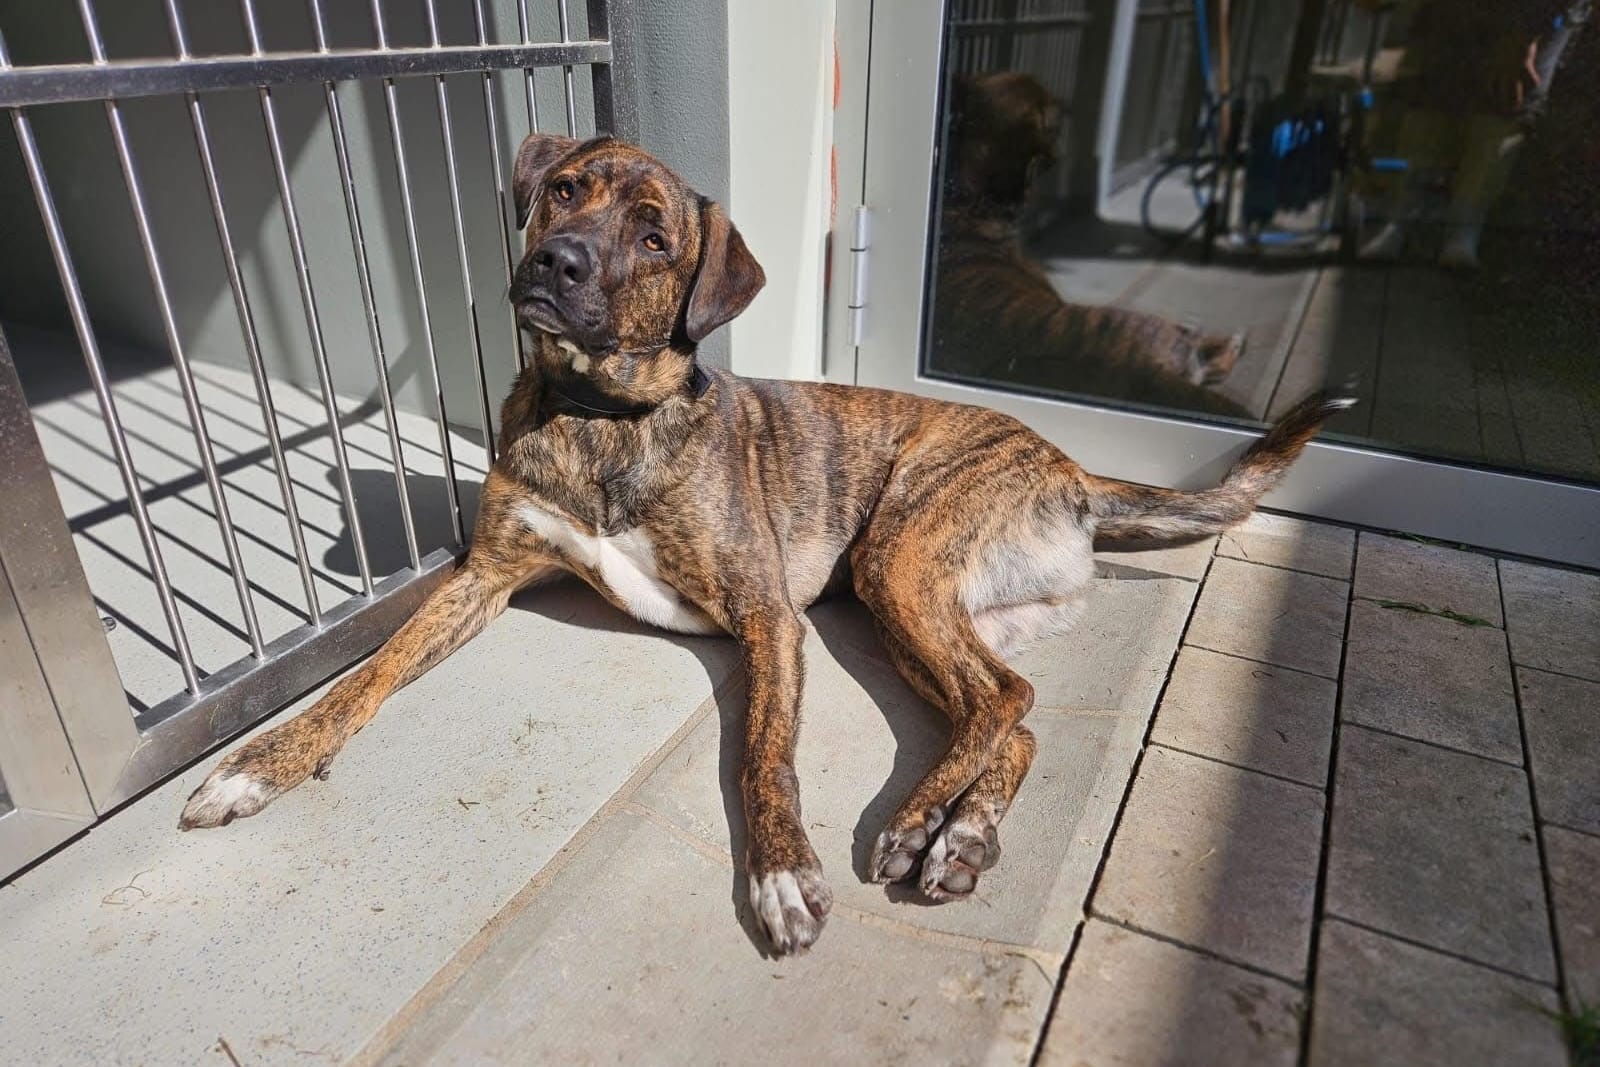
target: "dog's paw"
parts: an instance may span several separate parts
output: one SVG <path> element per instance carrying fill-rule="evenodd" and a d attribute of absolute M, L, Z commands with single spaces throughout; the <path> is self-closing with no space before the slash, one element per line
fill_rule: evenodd
<path fill-rule="evenodd" d="M 919 887 L 924 894 L 936 901 L 963 899 L 975 890 L 979 876 L 997 862 L 1001 851 L 995 821 L 988 816 L 957 814 L 935 838 L 924 859 L 919 880 Z"/>
<path fill-rule="evenodd" d="M 820 935 L 832 904 L 832 893 L 818 868 L 782 870 L 748 875 L 752 907 L 774 950 L 780 954 L 803 952 L 811 946 Z"/>
<path fill-rule="evenodd" d="M 181 830 L 226 825 L 236 818 L 254 815 L 284 791 L 269 779 L 253 772 L 246 766 L 234 766 L 225 761 L 191 794 L 180 817 L 179 826 Z"/>
<path fill-rule="evenodd" d="M 911 876 L 923 854 L 927 850 L 930 837 L 944 821 L 944 812 L 938 809 L 931 809 L 924 813 L 920 823 L 901 828 L 892 826 L 882 832 L 875 843 L 869 863 L 869 875 L 874 882 L 889 883 L 904 880 Z"/>

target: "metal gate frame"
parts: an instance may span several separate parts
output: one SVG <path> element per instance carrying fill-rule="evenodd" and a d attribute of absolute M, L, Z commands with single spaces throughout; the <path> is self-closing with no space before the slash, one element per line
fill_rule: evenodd
<path fill-rule="evenodd" d="M 417 237 L 409 176 L 394 87 L 396 79 L 432 77 L 435 83 L 457 250 L 464 277 L 486 449 L 493 458 L 493 435 L 472 294 L 445 74 L 481 73 L 508 282 L 515 235 L 493 97 L 492 72 L 523 69 L 530 129 L 538 129 L 533 69 L 561 67 L 567 132 L 576 132 L 574 66 L 589 67 L 596 131 L 637 140 L 633 0 L 586 0 L 589 40 L 570 39 L 567 0 L 556 0 L 561 41 L 532 44 L 527 0 L 516 3 L 521 43 L 490 44 L 481 0 L 471 0 L 478 43 L 468 46 L 441 45 L 434 0 L 424 0 L 431 46 L 395 49 L 387 43 L 381 0 L 372 0 L 376 48 L 329 48 L 321 0 L 309 0 L 316 52 L 264 52 L 252 0 L 240 0 L 250 54 L 210 57 L 191 56 L 177 0 L 162 0 L 176 59 L 108 61 L 91 0 L 77 0 L 93 62 L 47 66 L 14 67 L 0 35 L 0 108 L 8 109 L 111 447 L 182 668 L 187 688 L 137 715 L 129 705 L 4 337 L 0 335 L 0 582 L 0 679 L 11 688 L 0 714 L 0 878 L 364 656 L 395 631 L 464 553 L 465 540 Z M 246 628 L 252 653 L 202 680 L 194 664 L 82 292 L 26 109 L 65 102 L 103 103 Z M 184 96 L 278 479 L 311 622 L 271 640 L 260 632 L 205 421 L 173 313 L 118 100 L 154 95 Z M 207 130 L 204 92 L 257 88 L 294 262 L 363 592 L 327 609 L 317 603 L 253 318 L 228 224 Z M 375 582 L 366 559 L 313 289 L 272 101 L 273 86 L 322 83 L 412 565 Z M 336 84 L 382 78 L 415 289 L 431 371 L 456 544 L 420 556 L 405 486 L 405 470 Z"/>

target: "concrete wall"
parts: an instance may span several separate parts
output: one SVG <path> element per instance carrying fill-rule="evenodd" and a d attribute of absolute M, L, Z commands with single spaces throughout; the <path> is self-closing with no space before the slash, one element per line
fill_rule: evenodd
<path fill-rule="evenodd" d="M 475 427 L 477 404 L 471 361 L 471 325 L 475 314 L 495 408 L 513 372 L 516 360 L 480 75 L 447 78 L 473 286 L 463 293 L 432 80 L 402 80 L 399 95 L 433 328 L 452 423 Z M 167 352 L 102 107 L 92 103 L 35 109 L 36 134 L 96 327 L 108 340 Z M 191 358 L 243 367 L 244 351 L 183 100 L 157 98 L 127 101 L 124 110 L 184 345 Z M 264 355 L 274 376 L 315 387 L 312 354 L 255 92 L 210 94 L 205 103 L 230 223 L 253 304 Z M 710 196 L 727 196 L 727 11 L 720 0 L 680 12 L 644 3 L 638 15 L 641 139 Z M 370 396 L 376 380 L 321 87 L 293 85 L 273 91 L 336 389 L 349 396 Z M 388 363 L 400 405 L 429 414 L 425 345 L 404 237 L 399 190 L 380 84 L 350 83 L 339 88 Z M 0 197 L 0 230 L 9 248 L 0 261 L 0 319 L 36 326 L 66 328 L 66 308 L 30 196 Z M 0 18 L 15 63 L 83 61 L 89 56 L 73 5 L 0 0 Z M 172 54 L 157 0 L 123 0 L 99 6 L 103 30 L 112 59 Z M 195 53 L 239 53 L 247 46 L 235 4 L 184 4 Z M 528 123 L 521 72 L 508 72 L 495 79 L 502 165 L 507 168 Z M 270 51 L 310 49 L 314 43 L 304 4 L 260 4 L 265 45 Z M 373 41 L 366 0 L 326 2 L 333 47 L 369 47 Z M 565 131 L 560 70 L 535 73 L 540 128 Z M 386 5 L 391 44 L 426 44 L 420 5 Z M 469 44 L 474 38 L 470 3 L 438 3 L 444 42 Z M 0 133 L 0 188 L 22 192 L 27 186 L 8 122 Z M 491 40 L 517 40 L 516 0 L 490 0 Z M 556 39 L 555 4 L 534 2 L 534 39 Z M 577 69 L 579 136 L 591 135 L 589 78 Z M 586 34 L 583 5 L 573 3 L 574 35 Z M 708 347 L 708 359 L 727 364 L 726 340 Z"/>

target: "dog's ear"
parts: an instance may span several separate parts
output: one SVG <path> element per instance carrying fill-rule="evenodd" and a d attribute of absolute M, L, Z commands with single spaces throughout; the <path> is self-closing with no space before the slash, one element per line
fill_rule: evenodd
<path fill-rule="evenodd" d="M 685 333 L 691 341 L 697 343 L 742 312 L 766 284 L 764 271 L 720 206 L 709 199 L 700 198 L 701 250 L 699 266 L 693 282 L 685 316 Z"/>
<path fill-rule="evenodd" d="M 570 137 L 535 132 L 526 137 L 518 152 L 513 169 L 513 193 L 518 229 L 525 228 L 546 174 L 553 166 L 577 147 L 579 141 Z"/>

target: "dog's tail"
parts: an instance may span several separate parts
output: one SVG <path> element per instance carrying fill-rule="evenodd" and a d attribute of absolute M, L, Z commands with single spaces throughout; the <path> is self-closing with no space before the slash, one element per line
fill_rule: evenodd
<path fill-rule="evenodd" d="M 1259 499 L 1274 486 L 1329 417 L 1354 405 L 1355 398 L 1317 393 L 1300 402 L 1244 453 L 1217 488 L 1197 491 L 1170 490 L 1092 476 L 1088 480 L 1088 504 L 1099 542 L 1135 541 L 1157 543 L 1191 540 L 1221 532 L 1243 521 L 1254 509 Z"/>

